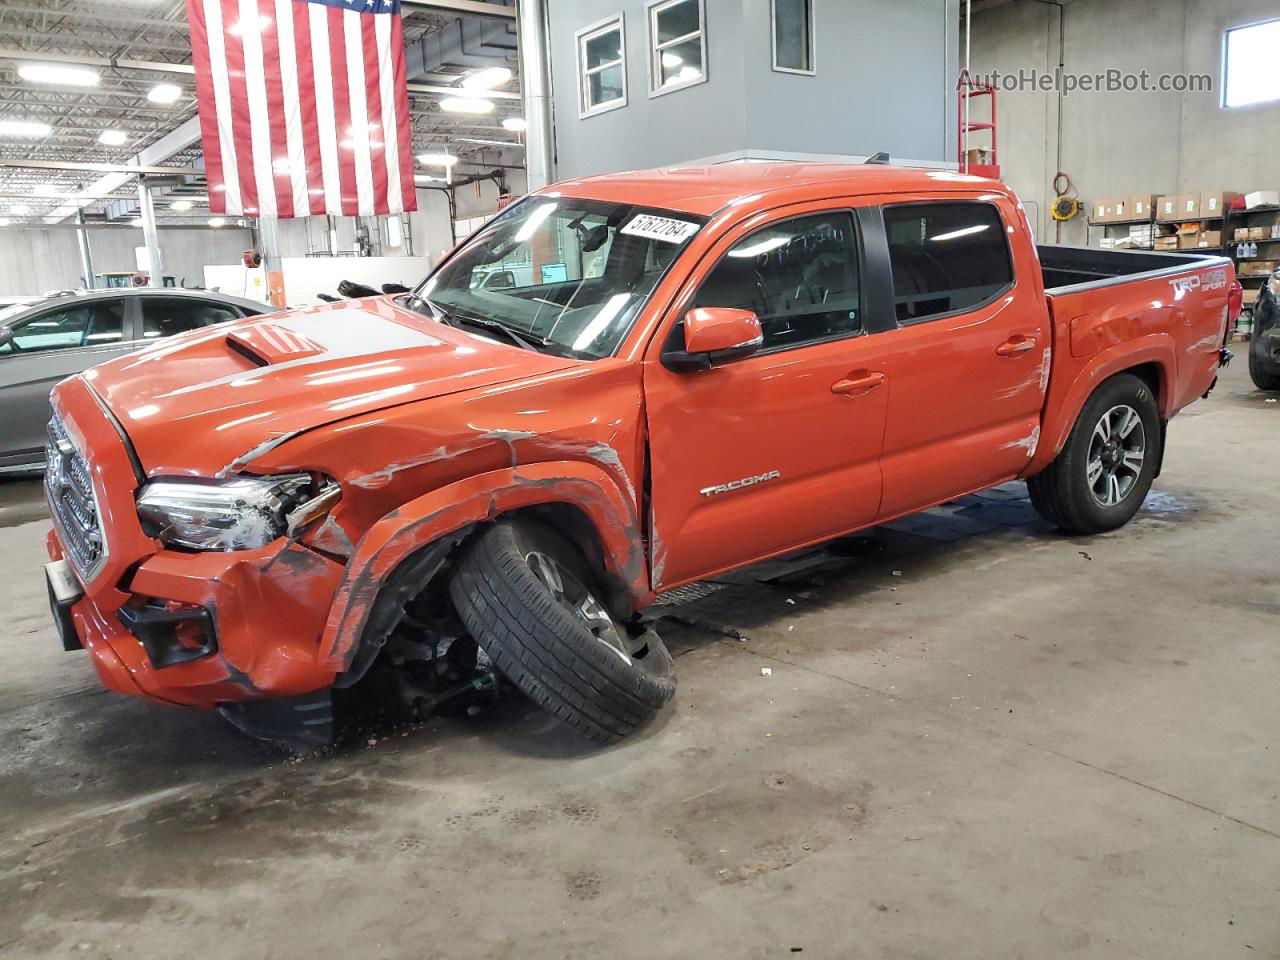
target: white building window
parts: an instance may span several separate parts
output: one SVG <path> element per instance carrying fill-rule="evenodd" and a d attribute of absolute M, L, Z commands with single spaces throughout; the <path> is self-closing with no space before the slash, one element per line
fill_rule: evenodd
<path fill-rule="evenodd" d="M 815 42 L 813 0 L 771 0 L 771 27 L 773 50 L 772 68 L 777 71 L 810 75 L 815 74 Z"/>
<path fill-rule="evenodd" d="M 650 60 L 650 95 L 655 96 L 706 81 L 706 47 L 703 0 L 656 0 L 648 5 Z"/>
<path fill-rule="evenodd" d="M 1223 105 L 1227 107 L 1240 107 L 1264 102 L 1280 100 L 1280 71 L 1276 71 L 1275 52 L 1280 43 L 1280 19 L 1231 29 L 1226 32 L 1224 59 Z"/>
<path fill-rule="evenodd" d="M 624 22 L 620 15 L 585 29 L 577 33 L 581 116 L 588 116 L 625 106 L 627 101 Z"/>

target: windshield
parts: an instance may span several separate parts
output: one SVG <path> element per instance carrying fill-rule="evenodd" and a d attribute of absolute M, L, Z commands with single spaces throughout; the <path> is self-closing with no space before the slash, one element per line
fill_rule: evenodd
<path fill-rule="evenodd" d="M 705 222 L 705 218 L 625 204 L 540 196 L 526 199 L 491 221 L 468 245 L 426 280 L 415 294 L 449 321 L 465 326 L 468 321 L 498 324 L 557 352 L 593 358 L 611 356 L 627 334 L 639 310 L 676 257 Z"/>

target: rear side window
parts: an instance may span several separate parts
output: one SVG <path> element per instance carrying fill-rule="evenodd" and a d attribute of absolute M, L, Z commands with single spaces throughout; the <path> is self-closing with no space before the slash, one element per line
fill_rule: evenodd
<path fill-rule="evenodd" d="M 225 305 L 188 298 L 143 297 L 142 302 L 143 324 L 143 336 L 148 339 L 161 338 L 238 318 L 238 311 Z"/>
<path fill-rule="evenodd" d="M 1006 232 L 996 207 L 982 202 L 953 202 L 947 203 L 892 206 L 883 209 L 891 261 L 897 322 L 910 323 L 976 308 L 1013 286 L 1013 272 Z"/>
<path fill-rule="evenodd" d="M 848 213 L 833 213 L 794 219 L 762 228 L 737 241 L 702 284 L 692 306 L 699 307 L 728 307 L 755 311 L 762 324 L 765 350 L 783 348 L 863 334 L 858 253 L 852 218 Z"/>

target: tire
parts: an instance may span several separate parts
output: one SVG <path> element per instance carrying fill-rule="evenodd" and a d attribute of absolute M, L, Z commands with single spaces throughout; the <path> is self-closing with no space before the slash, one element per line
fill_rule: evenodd
<path fill-rule="evenodd" d="M 1275 365 L 1257 357 L 1251 345 L 1248 362 L 1249 373 L 1253 382 L 1258 389 L 1266 391 L 1280 391 L 1280 374 Z"/>
<path fill-rule="evenodd" d="M 676 687 L 670 654 L 652 631 L 635 639 L 596 597 L 600 592 L 580 552 L 552 529 L 535 521 L 504 519 L 480 532 L 466 548 L 450 584 L 451 597 L 460 618 L 500 672 L 540 706 L 588 738 L 601 743 L 614 743 L 646 724 L 673 697 Z"/>
<path fill-rule="evenodd" d="M 1032 503 L 1044 520 L 1065 531 L 1078 534 L 1096 534 L 1116 529 L 1131 521 L 1147 496 L 1162 454 L 1162 433 L 1158 407 L 1149 385 L 1132 374 L 1118 374 L 1101 384 L 1085 404 L 1060 455 L 1041 473 L 1026 480 Z"/>

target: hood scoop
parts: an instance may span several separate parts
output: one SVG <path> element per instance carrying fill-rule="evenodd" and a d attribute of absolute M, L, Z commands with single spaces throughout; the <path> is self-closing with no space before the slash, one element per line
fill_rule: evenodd
<path fill-rule="evenodd" d="M 265 322 L 238 327 L 226 335 L 227 347 L 259 366 L 268 366 L 318 355 L 326 352 L 325 347 L 291 329 L 269 322 Z"/>

